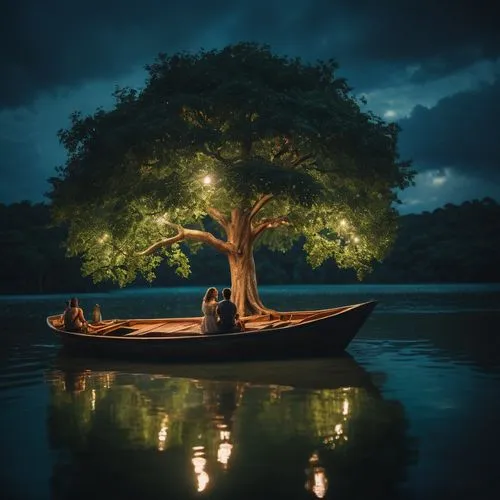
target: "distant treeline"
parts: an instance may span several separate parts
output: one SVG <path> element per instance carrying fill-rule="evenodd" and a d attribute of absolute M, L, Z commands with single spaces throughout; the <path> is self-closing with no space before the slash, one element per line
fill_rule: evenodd
<path fill-rule="evenodd" d="M 402 216 L 398 238 L 390 254 L 383 263 L 375 265 L 374 272 L 364 281 L 374 283 L 461 282 L 500 282 L 500 267 L 497 261 L 500 254 L 500 205 L 490 198 L 463 203 L 459 206 L 449 204 L 432 212 Z M 79 292 L 115 289 L 112 283 L 94 285 L 91 279 L 81 277 L 79 258 L 66 258 L 64 245 L 65 229 L 51 225 L 49 206 L 24 202 L 10 205 L 0 204 L 0 293 L 36 293 Z M 334 262 L 329 262 L 314 271 L 306 261 L 299 241 L 288 253 L 278 253 L 262 248 L 255 251 L 258 280 L 260 284 L 305 283 L 309 284 L 350 283 L 356 282 L 354 272 L 338 269 Z M 191 258 L 192 275 L 188 280 L 178 277 L 170 267 L 161 266 L 153 286 L 209 285 L 213 283 L 229 283 L 229 272 L 226 257 L 209 248 L 204 248 Z M 147 284 L 138 280 L 137 285 L 143 286 Z"/>

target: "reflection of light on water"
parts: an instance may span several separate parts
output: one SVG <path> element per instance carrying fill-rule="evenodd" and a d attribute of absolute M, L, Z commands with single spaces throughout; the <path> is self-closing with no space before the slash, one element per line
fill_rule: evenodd
<path fill-rule="evenodd" d="M 279 400 L 281 396 L 281 392 L 279 386 L 271 386 L 270 389 L 270 399 L 273 400 Z"/>
<path fill-rule="evenodd" d="M 269 396 L 271 401 L 276 401 L 280 400 L 282 396 L 285 392 L 292 391 L 295 389 L 291 386 L 279 385 L 270 385 L 269 388 Z"/>
<path fill-rule="evenodd" d="M 167 432 L 168 428 L 166 426 L 162 426 L 158 434 L 158 442 L 159 440 L 158 448 L 160 451 L 164 449 L 165 442 L 167 437 Z"/>
<path fill-rule="evenodd" d="M 102 372 L 100 373 L 96 373 L 95 375 L 98 382 L 99 387 L 105 389 L 110 389 L 112 386 L 115 380 L 115 376 L 113 372 L 108 372 L 104 373 Z"/>
<path fill-rule="evenodd" d="M 349 412 L 349 401 L 346 399 L 344 399 L 343 403 L 342 414 L 345 416 L 347 416 Z"/>
<path fill-rule="evenodd" d="M 337 439 L 337 440 L 342 438 L 343 440 L 347 441 L 348 439 L 347 435 L 344 434 L 344 431 L 342 423 L 340 423 L 335 425 L 335 435 L 336 433 L 335 439 Z"/>
<path fill-rule="evenodd" d="M 95 411 L 96 397 L 96 393 L 95 389 L 92 389 L 91 394 L 91 410 L 94 411 Z"/>
<path fill-rule="evenodd" d="M 358 394 L 358 388 L 343 387 L 342 388 L 318 393 L 318 397 L 314 402 L 323 414 L 321 419 L 317 425 L 317 433 L 321 438 L 322 444 L 329 449 L 333 450 L 348 441 L 348 436 L 350 428 L 349 423 L 353 415 L 353 411 L 356 407 L 356 401 Z"/>
<path fill-rule="evenodd" d="M 226 440 L 230 439 L 230 431 L 226 430 L 221 430 L 220 433 L 220 439 L 222 440 Z"/>
<path fill-rule="evenodd" d="M 338 436 L 339 435 L 343 434 L 343 428 L 341 423 L 335 425 L 335 432 Z"/>
<path fill-rule="evenodd" d="M 336 444 L 335 443 L 335 438 L 332 436 L 328 436 L 323 439 L 323 442 L 326 447 L 331 449 L 335 449 Z"/>
<path fill-rule="evenodd" d="M 227 429 L 227 424 L 218 424 L 217 427 L 219 430 L 219 437 L 221 441 L 219 444 L 217 451 L 217 461 L 222 464 L 223 468 L 227 469 L 230 456 L 231 456 L 233 446 L 230 441 L 231 437 L 231 431 Z"/>
<path fill-rule="evenodd" d="M 220 443 L 217 454 L 217 460 L 225 467 L 227 467 L 229 459 L 231 455 L 233 445 L 231 443 L 227 442 L 222 442 L 224 443 Z"/>
<path fill-rule="evenodd" d="M 205 469 L 207 461 L 205 457 L 204 446 L 194 446 L 193 449 L 193 454 L 192 463 L 194 467 L 194 472 L 196 476 L 197 484 L 197 491 L 200 492 L 204 491 L 209 481 L 209 477 Z"/>
<path fill-rule="evenodd" d="M 310 491 L 318 498 L 323 498 L 326 494 L 328 487 L 328 480 L 326 476 L 325 469 L 320 465 L 319 461 L 319 457 L 317 453 L 313 453 L 309 459 L 309 463 L 310 467 L 306 471 L 308 478 L 305 484 L 306 490 Z"/>
<path fill-rule="evenodd" d="M 312 488 L 313 493 L 319 498 L 323 498 L 325 496 L 327 488 L 327 483 L 325 474 L 323 468 L 318 468 L 314 473 L 314 484 Z"/>
<path fill-rule="evenodd" d="M 78 393 L 86 390 L 86 381 L 85 374 L 82 374 L 78 376 L 77 375 L 74 385 L 71 389 L 74 392 Z"/>
<path fill-rule="evenodd" d="M 160 432 L 159 430 L 158 437 L 158 450 L 162 452 L 165 448 L 166 441 L 168 433 L 168 415 L 165 415 L 161 423 Z"/>

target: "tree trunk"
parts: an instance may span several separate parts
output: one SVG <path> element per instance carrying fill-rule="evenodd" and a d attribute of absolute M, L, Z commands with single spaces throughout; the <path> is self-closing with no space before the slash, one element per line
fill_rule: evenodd
<path fill-rule="evenodd" d="M 231 221 L 228 228 L 228 241 L 232 243 L 236 248 L 238 252 L 228 254 L 229 264 L 231 277 L 232 301 L 237 305 L 238 313 L 242 316 L 267 313 L 272 311 L 263 305 L 260 299 L 257 287 L 257 282 L 253 252 L 253 244 L 251 222 L 248 214 L 243 213 L 236 209 L 231 212 Z"/>

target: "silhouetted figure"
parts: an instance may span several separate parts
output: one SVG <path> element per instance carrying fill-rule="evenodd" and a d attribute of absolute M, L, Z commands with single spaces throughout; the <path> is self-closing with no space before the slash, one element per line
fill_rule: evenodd
<path fill-rule="evenodd" d="M 241 331 L 241 324 L 238 317 L 236 305 L 230 300 L 231 296 L 231 290 L 228 288 L 224 288 L 222 292 L 224 299 L 217 304 L 217 313 L 219 317 L 218 324 L 219 332 L 224 333 L 237 332 Z"/>
<path fill-rule="evenodd" d="M 64 329 L 67 331 L 81 332 L 85 331 L 88 327 L 88 323 L 85 319 L 82 308 L 79 307 L 78 299 L 75 297 L 70 300 L 70 307 L 65 310 L 64 317 Z"/>

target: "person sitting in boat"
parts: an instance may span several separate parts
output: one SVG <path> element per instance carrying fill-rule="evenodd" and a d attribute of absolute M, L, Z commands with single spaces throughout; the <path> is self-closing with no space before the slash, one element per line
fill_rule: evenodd
<path fill-rule="evenodd" d="M 69 306 L 66 310 L 64 314 L 64 329 L 67 331 L 82 332 L 88 329 L 88 323 L 85 319 L 82 308 L 79 307 L 79 303 L 77 297 L 71 298 Z"/>
<path fill-rule="evenodd" d="M 217 300 L 218 296 L 218 290 L 213 287 L 209 287 L 206 292 L 202 302 L 202 308 L 203 318 L 201 324 L 201 333 L 207 334 L 216 333 L 218 332 L 218 327 L 217 322 L 216 311 L 218 304 Z"/>
<path fill-rule="evenodd" d="M 60 317 L 60 322 L 61 326 L 64 325 L 66 310 L 67 312 L 70 307 L 70 300 L 67 300 L 65 304 L 65 308 L 63 312 Z"/>
<path fill-rule="evenodd" d="M 217 304 L 217 314 L 219 318 L 218 323 L 218 327 L 219 333 L 228 333 L 241 331 L 241 323 L 239 319 L 239 315 L 237 313 L 237 307 L 231 300 L 231 289 L 225 287 L 222 292 L 224 299 Z"/>

